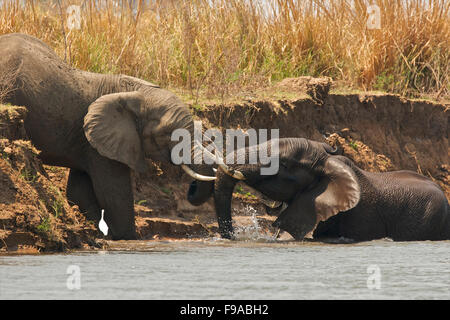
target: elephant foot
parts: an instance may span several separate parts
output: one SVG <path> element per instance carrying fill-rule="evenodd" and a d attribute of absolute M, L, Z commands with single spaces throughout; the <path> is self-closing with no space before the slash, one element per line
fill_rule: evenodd
<path fill-rule="evenodd" d="M 268 215 L 274 216 L 278 216 L 289 206 L 284 202 L 280 202 L 278 206 L 275 207 L 269 206 L 264 203 L 265 210 Z"/>
<path fill-rule="evenodd" d="M 220 232 L 220 234 L 221 238 L 231 240 L 235 240 L 235 238 L 233 232 L 229 233 L 231 232 Z"/>
<path fill-rule="evenodd" d="M 219 228 L 219 233 L 221 237 L 222 238 L 224 239 L 235 240 L 234 231 L 233 227 L 230 226 L 226 228 Z"/>
<path fill-rule="evenodd" d="M 120 235 L 122 234 L 113 234 L 111 238 L 116 241 L 119 240 L 138 240 L 137 235 L 135 232 L 131 234 Z"/>
<path fill-rule="evenodd" d="M 310 228 L 299 226 L 294 224 L 290 224 L 284 223 L 282 219 L 278 218 L 277 220 L 272 223 L 272 226 L 279 229 L 287 232 L 297 241 L 302 241 L 309 232 L 309 230 L 305 230 Z"/>

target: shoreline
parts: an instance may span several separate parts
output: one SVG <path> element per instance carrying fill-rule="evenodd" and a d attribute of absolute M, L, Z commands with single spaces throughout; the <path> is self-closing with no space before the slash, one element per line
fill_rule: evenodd
<path fill-rule="evenodd" d="M 362 169 L 381 172 L 402 169 L 416 171 L 430 177 L 442 187 L 448 199 L 450 195 L 450 175 L 448 133 L 449 106 L 424 100 L 409 100 L 393 94 L 370 93 L 337 94 L 322 90 L 323 83 L 318 81 L 318 87 L 308 92 L 295 81 L 290 84 L 287 80 L 285 89 L 290 91 L 291 98 L 269 97 L 263 99 L 246 100 L 230 104 L 205 104 L 191 108 L 196 120 L 202 120 L 205 127 L 218 128 L 223 131 L 227 128 L 280 128 L 280 137 L 299 136 L 328 143 L 343 149 L 345 155 L 354 161 Z M 74 249 L 98 250 L 103 247 L 105 242 L 94 224 L 86 220 L 77 207 L 69 204 L 64 196 L 69 169 L 43 165 L 38 158 L 39 151 L 27 140 L 23 124 L 26 113 L 25 107 L 0 106 L 0 184 L 0 253 L 55 252 L 70 252 Z M 150 172 L 143 175 L 132 175 L 134 192 L 137 231 L 140 241 L 158 241 L 167 237 L 186 240 L 190 237 L 205 238 L 218 235 L 213 199 L 198 207 L 192 206 L 185 197 L 191 179 L 182 173 L 182 168 L 148 161 Z M 274 231 L 270 224 L 276 217 L 267 215 L 264 208 L 249 188 L 240 184 L 235 190 L 232 204 L 234 222 L 243 227 L 252 227 L 256 216 L 261 231 L 269 234 Z"/>

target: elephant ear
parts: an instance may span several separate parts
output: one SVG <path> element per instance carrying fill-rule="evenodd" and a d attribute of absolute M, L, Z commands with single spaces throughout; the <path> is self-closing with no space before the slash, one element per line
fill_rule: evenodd
<path fill-rule="evenodd" d="M 287 209 L 281 213 L 273 225 L 282 229 L 290 233 L 295 239 L 299 240 L 303 239 L 305 235 L 314 230 L 318 223 L 326 220 L 340 212 L 349 210 L 355 207 L 359 201 L 360 197 L 360 188 L 353 170 L 336 156 L 332 156 L 326 160 L 321 171 L 321 176 L 318 184 L 305 192 L 299 193 L 289 205 Z"/>
<path fill-rule="evenodd" d="M 84 129 L 85 135 L 90 144 L 99 152 L 99 154 L 110 159 L 118 161 L 127 165 L 135 171 L 142 172 L 146 170 L 146 165 L 141 140 L 140 133 L 138 133 L 138 124 L 141 113 L 141 108 L 144 103 L 144 96 L 135 90 L 134 92 L 124 92 L 105 95 L 99 98 L 89 106 L 88 112 L 84 118 Z"/>
<path fill-rule="evenodd" d="M 323 170 L 324 176 L 318 188 L 324 188 L 323 192 L 320 192 L 315 199 L 315 208 L 317 216 L 317 222 L 324 221 L 340 212 L 349 210 L 353 208 L 358 204 L 360 197 L 360 188 L 354 171 L 346 164 L 337 157 L 331 156 L 325 162 Z"/>

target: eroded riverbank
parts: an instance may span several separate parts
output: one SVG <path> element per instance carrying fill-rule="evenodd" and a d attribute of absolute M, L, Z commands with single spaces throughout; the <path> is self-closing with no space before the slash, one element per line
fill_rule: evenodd
<path fill-rule="evenodd" d="M 449 197 L 450 193 L 448 129 L 448 105 L 424 101 L 409 100 L 393 95 L 376 93 L 350 94 L 329 93 L 321 87 L 305 93 L 302 88 L 291 85 L 289 97 L 253 99 L 231 104 L 206 104 L 193 108 L 194 116 L 203 121 L 204 127 L 231 128 L 280 128 L 280 137 L 297 136 L 323 141 L 342 148 L 347 156 L 362 168 L 371 171 L 385 171 L 403 169 L 413 170 L 430 177 L 440 185 Z M 27 139 L 23 125 L 26 109 L 3 105 L 0 109 L 0 251 L 30 253 L 78 250 L 105 250 L 111 245 L 91 222 L 85 220 L 78 208 L 68 203 L 65 196 L 68 169 L 44 166 L 38 158 L 38 152 Z M 147 174 L 133 177 L 137 233 L 142 240 L 153 241 L 164 239 L 200 239 L 216 237 L 217 226 L 212 200 L 199 207 L 192 206 L 185 198 L 190 178 L 182 174 L 181 168 L 149 162 L 151 170 Z M 243 230 L 257 228 L 259 233 L 270 237 L 274 231 L 270 226 L 275 217 L 267 215 L 254 194 L 244 186 L 238 186 L 234 194 L 233 205 L 234 222 Z"/>

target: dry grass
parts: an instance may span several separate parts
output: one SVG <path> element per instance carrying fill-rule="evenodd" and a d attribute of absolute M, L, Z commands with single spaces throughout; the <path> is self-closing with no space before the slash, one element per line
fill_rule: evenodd
<path fill-rule="evenodd" d="M 5 70 L 1 70 L 0 75 L 0 106 L 1 108 L 1 103 L 5 101 L 8 96 L 14 89 L 14 82 L 17 75 L 17 70 L 16 70 L 11 66 L 7 66 Z"/>
<path fill-rule="evenodd" d="M 69 30 L 66 25 L 68 0 L 55 1 L 53 5 L 44 5 L 38 1 L 27 1 L 26 6 L 20 6 L 18 1 L 6 0 L 0 11 L 0 33 L 21 32 L 37 36 L 55 48 L 59 55 L 75 67 L 96 72 L 122 73 L 140 77 L 166 86 L 186 89 L 193 97 L 200 95 L 222 97 L 250 88 L 263 87 L 284 78 L 304 75 L 328 76 L 358 90 L 383 90 L 413 97 L 427 95 L 436 99 L 448 98 L 450 90 L 450 13 L 448 0 L 374 0 L 381 10 L 381 29 L 368 29 L 366 7 L 370 1 L 353 0 L 296 0 L 205 0 L 155 1 L 151 6 L 140 1 L 134 12 L 125 3 L 115 8 L 112 1 L 97 1 L 103 4 L 101 9 L 89 0 L 83 1 L 81 30 Z"/>

